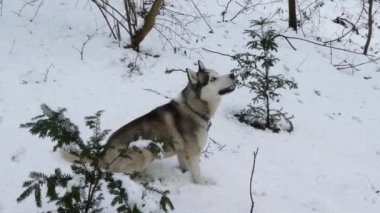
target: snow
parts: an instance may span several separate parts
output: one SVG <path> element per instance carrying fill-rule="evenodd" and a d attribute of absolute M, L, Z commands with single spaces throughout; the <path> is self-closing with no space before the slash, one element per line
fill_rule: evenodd
<path fill-rule="evenodd" d="M 154 146 L 159 149 L 159 152 L 156 154 L 160 157 L 158 158 L 163 158 L 164 156 L 163 144 L 158 142 L 153 142 L 152 140 L 148 140 L 140 139 L 136 141 L 130 143 L 128 147 L 130 149 L 135 149 L 140 150 L 145 149 L 149 149 L 149 148 L 151 145 Z"/>
<path fill-rule="evenodd" d="M 136 141 L 135 141 L 131 143 L 130 143 L 128 147 L 131 148 L 135 147 L 136 148 L 141 149 L 146 148 L 153 142 L 150 140 L 145 140 L 141 139 Z"/>
<path fill-rule="evenodd" d="M 249 184 L 253 155 L 253 151 L 259 148 L 253 185 L 255 212 L 265 212 L 378 213 L 380 209 L 380 112 L 380 65 L 372 63 L 358 67 L 361 71 L 338 70 L 331 66 L 345 60 L 353 64 L 367 61 L 367 57 L 334 50 L 331 58 L 329 49 L 298 41 L 291 41 L 297 50 L 293 50 L 285 40 L 278 40 L 280 48 L 276 56 L 281 59 L 275 69 L 287 77 L 295 79 L 298 84 L 298 90 L 285 91 L 278 105 L 294 116 L 294 132 L 274 134 L 269 131 L 257 130 L 238 122 L 232 114 L 246 106 L 251 96 L 246 90 L 240 89 L 224 97 L 214 118 L 209 133 L 211 138 L 225 147 L 220 150 L 215 143 L 210 142 L 208 152 L 201 158 L 201 172 L 205 178 L 213 181 L 215 185 L 197 185 L 192 183 L 190 174 L 181 172 L 175 157 L 153 162 L 146 172 L 153 186 L 170 192 L 169 196 L 175 207 L 174 212 L 186 213 L 199 212 L 250 212 Z M 20 16 L 16 15 L 25 2 L 18 0 L 14 1 L 4 0 L 0 27 L 0 213 L 38 212 L 32 197 L 19 204 L 15 200 L 22 191 L 22 182 L 26 180 L 30 171 L 39 171 L 50 174 L 57 167 L 68 172 L 70 164 L 62 159 L 58 153 L 52 152 L 53 145 L 48 139 L 41 140 L 18 126 L 41 113 L 39 105 L 45 103 L 53 109 L 64 107 L 68 109 L 67 115 L 80 129 L 83 139 L 92 134 L 84 125 L 84 116 L 92 115 L 99 110 L 106 110 L 101 119 L 103 128 L 113 130 L 169 100 L 143 89 L 153 89 L 174 98 L 186 84 L 186 76 L 179 71 L 168 75 L 163 72 L 168 68 L 195 68 L 195 62 L 200 58 L 206 66 L 225 74 L 237 66 L 230 58 L 203 51 L 202 47 L 230 54 L 247 51 L 244 46 L 248 40 L 243 31 L 249 27 L 249 19 L 272 16 L 279 7 L 283 11 L 274 16 L 276 30 L 288 35 L 301 37 L 302 33 L 297 34 L 287 29 L 286 16 L 287 0 L 260 6 L 252 12 L 238 16 L 233 22 L 221 22 L 220 14 L 226 1 L 195 1 L 215 31 L 211 35 L 207 26 L 202 20 L 189 24 L 191 30 L 204 37 L 197 43 L 190 43 L 186 51 L 175 54 L 155 30 L 143 43 L 142 50 L 161 55 L 153 58 L 121 48 L 109 36 L 109 32 L 96 8 L 86 1 L 64 0 L 44 1 L 36 17 L 31 21 L 39 3 L 25 7 Z M 343 28 L 330 21 L 343 12 L 356 21 L 361 8 L 354 1 L 343 0 L 334 2 L 326 1 L 326 5 L 320 8 L 319 30 L 313 30 L 310 22 L 303 29 L 314 36 L 327 40 L 339 36 Z M 336 43 L 340 47 L 360 51 L 365 41 L 361 36 L 366 34 L 363 20 L 359 26 L 361 35 L 351 35 L 352 43 Z M 132 195 L 131 200 L 138 202 L 143 193 L 143 187 L 122 175 L 118 175 Z M 374 55 L 380 46 L 379 30 L 375 27 L 370 53 Z M 86 44 L 83 62 L 76 48 L 80 48 L 88 36 L 97 31 L 96 35 Z M 128 72 L 128 62 L 136 60 L 142 74 Z M 156 197 L 147 198 L 146 212 L 154 211 Z M 228 14 L 229 19 L 239 6 L 232 4 Z M 43 210 L 51 209 L 52 205 L 44 205 Z M 182 10 L 190 10 L 191 3 Z"/>

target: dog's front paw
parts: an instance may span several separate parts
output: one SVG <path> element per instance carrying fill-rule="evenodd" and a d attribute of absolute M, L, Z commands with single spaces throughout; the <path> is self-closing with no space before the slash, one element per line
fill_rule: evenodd
<path fill-rule="evenodd" d="M 182 167 L 180 166 L 179 168 L 182 173 L 184 173 L 188 171 L 189 171 L 187 167 Z"/>
<path fill-rule="evenodd" d="M 194 179 L 194 183 L 196 184 L 203 185 L 216 185 L 216 181 L 212 180 L 214 179 L 206 178 L 202 178 L 198 179 Z"/>

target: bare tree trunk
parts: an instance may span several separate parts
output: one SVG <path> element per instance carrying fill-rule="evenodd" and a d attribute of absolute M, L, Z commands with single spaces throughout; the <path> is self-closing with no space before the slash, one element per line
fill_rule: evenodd
<path fill-rule="evenodd" d="M 164 0 L 155 0 L 152 5 L 150 10 L 144 19 L 144 23 L 142 27 L 136 31 L 136 32 L 131 39 L 131 45 L 130 47 L 137 51 L 139 50 L 139 46 L 145 37 L 150 31 L 154 26 L 156 17 L 159 13 Z"/>
<path fill-rule="evenodd" d="M 297 33 L 297 26 L 296 9 L 296 0 L 288 0 L 289 19 L 289 27 L 294 29 Z"/>
<path fill-rule="evenodd" d="M 373 16 L 372 12 L 373 4 L 373 0 L 368 0 L 369 5 L 368 14 L 368 29 L 367 40 L 365 44 L 363 54 L 366 55 L 367 55 L 372 35 Z"/>

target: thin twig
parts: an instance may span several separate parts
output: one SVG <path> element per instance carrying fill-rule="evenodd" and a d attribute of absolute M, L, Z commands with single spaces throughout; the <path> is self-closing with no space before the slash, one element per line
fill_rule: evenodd
<path fill-rule="evenodd" d="M 41 7 L 44 2 L 44 0 L 41 0 L 41 1 L 36 10 L 34 15 L 30 20 L 30 22 L 33 22 L 37 15 Z"/>
<path fill-rule="evenodd" d="M 26 6 L 32 6 L 33 4 L 34 3 L 40 0 L 32 0 L 28 2 L 27 2 L 21 7 L 19 11 L 15 12 L 13 11 L 16 15 L 21 16 L 22 11 L 24 10 Z"/>
<path fill-rule="evenodd" d="M 106 15 L 102 9 L 98 4 L 96 4 L 102 15 L 106 22 L 109 29 L 110 29 L 111 33 L 115 40 L 116 39 L 117 39 L 116 35 L 113 29 L 110 24 L 108 19 Z"/>
<path fill-rule="evenodd" d="M 185 37 L 176 31 L 178 30 L 173 29 L 170 27 L 163 24 L 157 23 L 156 24 L 156 25 L 161 27 L 172 33 L 177 36 L 177 37 L 183 41 L 187 44 L 190 44 L 190 41 L 185 38 L 183 38 Z"/>
<path fill-rule="evenodd" d="M 330 44 L 330 63 L 332 66 L 333 62 L 333 52 L 331 46 L 331 41 Z"/>
<path fill-rule="evenodd" d="M 231 22 L 232 21 L 245 11 L 246 11 L 253 5 L 249 5 L 253 3 L 250 1 L 245 1 L 245 5 L 242 5 L 237 2 L 235 2 L 243 8 L 241 9 L 229 20 Z M 259 4 L 263 1 L 261 0 L 258 4 Z"/>
<path fill-rule="evenodd" d="M 274 37 L 281 37 L 285 39 L 294 50 L 296 50 L 296 48 L 291 44 L 290 39 L 303 41 L 306 42 L 319 46 L 333 49 L 351 53 L 361 55 L 365 55 L 361 52 L 358 52 L 345 49 L 337 47 L 330 45 L 323 44 L 309 40 L 297 37 L 286 36 L 284 35 L 279 34 Z M 206 51 L 224 56 L 231 57 L 233 57 L 233 55 L 228 54 L 215 51 L 204 48 L 201 48 Z M 368 56 L 372 56 L 373 58 L 373 55 L 366 55 Z"/>
<path fill-rule="evenodd" d="M 204 154 L 205 158 L 209 158 L 209 154 L 214 154 L 214 152 L 210 151 L 211 147 L 212 147 L 211 144 L 213 144 L 217 145 L 218 150 L 220 151 L 226 147 L 226 144 L 223 144 L 223 145 L 219 143 L 215 140 L 213 138 L 209 137 L 209 138 L 212 143 L 208 143 L 206 148 L 200 153 L 203 154 Z"/>
<path fill-rule="evenodd" d="M 80 0 L 77 0 L 74 8 L 75 10 L 77 8 L 79 1 Z"/>
<path fill-rule="evenodd" d="M 225 7 L 224 12 L 223 10 L 221 14 L 222 16 L 222 22 L 225 22 L 225 15 L 227 14 L 229 6 L 232 1 L 233 0 L 229 0 L 229 3 L 228 1 Z"/>
<path fill-rule="evenodd" d="M 304 31 L 303 26 L 304 25 L 303 16 L 302 10 L 300 6 L 300 2 L 298 1 L 296 1 L 298 11 L 299 19 L 299 28 L 300 28 L 302 33 L 305 38 L 306 34 Z"/>
<path fill-rule="evenodd" d="M 172 42 L 171 42 L 169 38 L 167 38 L 167 36 L 160 31 L 155 25 L 153 28 L 166 40 L 176 53 L 176 48 Z"/>
<path fill-rule="evenodd" d="M 47 78 L 51 68 L 54 67 L 53 63 L 51 63 L 49 67 L 47 69 L 45 73 L 44 80 L 45 84 L 47 80 Z"/>
<path fill-rule="evenodd" d="M 268 2 L 261 3 L 264 2 L 261 0 L 254 4 L 250 0 L 246 0 L 245 5 L 240 4 L 238 1 L 235 1 L 238 5 L 242 7 L 242 9 L 241 9 L 229 20 L 230 22 L 237 18 L 238 16 L 242 14 L 246 11 L 250 10 L 255 7 L 261 5 L 266 5 L 278 2 L 280 2 L 280 0 L 276 0 Z"/>
<path fill-rule="evenodd" d="M 123 30 L 124 28 L 126 32 L 130 33 L 130 32 L 123 23 L 123 21 L 127 21 L 123 14 L 120 12 L 114 7 L 108 3 L 103 1 L 102 1 L 106 6 L 105 6 L 101 4 L 95 0 L 91 0 L 92 2 L 96 4 L 98 8 L 104 12 L 112 17 L 114 21 L 115 21 L 121 25 L 119 26 L 122 26 Z M 112 13 L 115 12 L 120 16 L 122 20 L 117 19 L 116 15 Z M 107 6 L 113 11 L 111 12 L 107 9 L 106 5 Z"/>
<path fill-rule="evenodd" d="M 152 89 L 146 88 L 148 89 L 143 89 L 143 90 L 151 92 L 161 96 L 167 99 L 173 99 L 159 92 Z"/>
<path fill-rule="evenodd" d="M 235 56 L 225 53 L 223 53 L 211 50 L 204 48 L 201 49 L 212 53 L 218 54 L 224 56 L 231 57 L 231 58 Z"/>
<path fill-rule="evenodd" d="M 173 72 L 178 72 L 176 71 L 181 72 L 187 73 L 186 72 L 186 71 L 182 69 L 178 69 L 172 68 L 174 69 L 166 69 L 165 72 L 167 74 L 171 74 Z"/>
<path fill-rule="evenodd" d="M 326 43 L 330 43 L 331 46 L 331 42 L 339 41 L 344 38 L 344 37 L 348 35 L 353 31 L 357 31 L 357 30 L 356 26 L 360 19 L 362 15 L 362 13 L 364 9 L 363 9 L 358 19 L 354 25 L 352 22 L 351 22 L 345 19 L 341 18 L 340 19 L 347 22 L 352 25 L 351 29 L 342 35 L 334 39 L 327 41 L 323 41 L 323 43 L 328 44 Z M 338 16 L 337 19 L 339 18 Z"/>
<path fill-rule="evenodd" d="M 253 213 L 254 203 L 252 186 L 253 184 L 253 177 L 255 169 L 256 162 L 256 158 L 258 154 L 259 149 L 257 147 L 256 151 L 253 152 L 254 157 L 253 159 L 253 163 L 251 172 L 250 181 L 250 192 L 251 206 L 250 213 Z"/>
<path fill-rule="evenodd" d="M 127 66 L 127 67 L 129 70 L 128 72 L 130 77 L 133 75 L 131 74 L 137 73 L 138 75 L 142 75 L 142 71 L 141 73 L 140 68 L 138 65 L 138 61 L 139 59 L 142 60 L 141 57 L 141 52 L 137 52 L 136 56 L 133 62 L 129 62 Z"/>
<path fill-rule="evenodd" d="M 198 19 L 199 17 L 199 16 L 186 13 L 173 10 L 172 8 L 165 7 L 163 8 L 162 9 L 171 13 L 174 15 L 175 14 L 183 16 L 193 17 L 191 18 Z"/>
<path fill-rule="evenodd" d="M 15 38 L 12 43 L 12 45 L 8 53 L 8 54 L 12 54 L 16 41 Z"/>
<path fill-rule="evenodd" d="M 306 42 L 319 46 L 323 47 L 330 48 L 337 50 L 338 50 L 355 54 L 362 55 L 364 54 L 362 52 L 358 52 L 349 50 L 342 48 L 337 47 L 329 45 L 323 44 L 309 40 L 297 37 L 286 36 L 284 35 L 279 34 L 275 37 L 280 37 L 288 39 L 298 40 Z M 374 56 L 372 55 L 367 55 L 370 56 Z"/>
<path fill-rule="evenodd" d="M 201 12 L 194 2 L 195 1 L 191 0 L 192 3 L 202 18 L 207 25 L 210 29 L 210 33 L 214 33 L 213 29 L 211 27 Z"/>
<path fill-rule="evenodd" d="M 335 67 L 339 70 L 347 69 L 351 68 L 355 68 L 369 63 L 375 63 L 380 60 L 380 57 L 373 59 L 369 59 L 368 61 L 353 65 L 354 64 L 345 63 L 347 64 L 335 64 L 334 67 Z"/>
<path fill-rule="evenodd" d="M 214 139 L 210 137 L 208 138 L 210 139 L 212 143 L 216 144 L 218 146 L 218 150 L 220 151 L 224 149 L 227 145 L 225 144 L 221 144 L 219 143 Z"/>
<path fill-rule="evenodd" d="M 84 58 L 84 53 L 85 47 L 89 41 L 93 39 L 96 35 L 99 29 L 96 29 L 93 34 L 89 35 L 87 35 L 87 39 L 83 42 L 81 47 L 80 49 L 74 46 L 72 47 L 75 49 L 80 53 L 81 58 L 82 62 Z"/>
<path fill-rule="evenodd" d="M 284 37 L 283 37 L 288 43 L 292 48 L 293 50 L 297 50 L 289 40 L 288 38 Z"/>
<path fill-rule="evenodd" d="M 171 12 L 170 17 L 169 19 L 168 19 L 164 17 L 157 17 L 156 20 L 156 28 L 162 30 L 163 34 L 165 34 L 166 38 L 173 41 L 177 43 L 177 47 L 176 47 L 175 51 L 185 47 L 182 44 L 182 42 L 187 43 L 185 44 L 190 44 L 192 40 L 196 40 L 197 41 L 202 38 L 202 37 L 193 31 L 189 30 L 187 26 L 195 21 L 196 19 L 192 20 L 180 19 L 176 17 L 176 15 Z M 176 42 L 177 40 L 178 37 L 181 42 Z M 167 33 L 164 32 L 169 32 Z"/>

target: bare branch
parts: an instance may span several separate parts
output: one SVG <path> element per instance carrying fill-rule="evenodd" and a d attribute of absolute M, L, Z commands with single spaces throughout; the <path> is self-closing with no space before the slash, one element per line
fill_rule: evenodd
<path fill-rule="evenodd" d="M 163 10 L 167 11 L 173 14 L 184 16 L 193 17 L 191 18 L 197 19 L 200 17 L 195 15 L 185 13 L 183 12 L 176 11 L 172 9 L 170 9 L 166 7 L 164 7 Z"/>
<path fill-rule="evenodd" d="M 130 38 L 132 38 L 136 31 L 137 19 L 135 16 L 134 20 L 131 16 L 131 12 L 134 6 L 130 1 L 131 0 L 124 0 L 124 7 L 125 7 L 127 23 L 129 31 L 128 32 L 130 36 Z M 133 13 L 135 14 L 134 10 Z"/>
<path fill-rule="evenodd" d="M 103 1 L 100 2 L 104 3 L 104 5 L 100 4 L 101 3 L 96 0 L 91 0 L 92 2 L 96 4 L 99 9 L 100 10 L 101 10 L 106 14 L 110 15 L 113 19 L 115 21 L 120 24 L 120 26 L 126 30 L 126 32 L 130 32 L 123 23 L 123 21 L 127 21 L 125 17 L 114 7 L 107 2 Z M 121 20 L 120 20 L 115 16 L 114 12 L 120 16 Z M 112 10 L 110 12 L 107 7 L 108 7 Z M 116 39 L 116 34 L 113 33 L 115 37 Z M 103 17 L 106 17 L 104 14 Z"/>
<path fill-rule="evenodd" d="M 323 44 L 313 41 L 302 38 L 296 37 L 287 36 L 279 34 L 275 37 L 281 37 L 287 39 L 298 40 L 306 42 L 319 46 L 323 47 L 330 48 L 337 50 L 351 53 L 360 55 L 364 55 L 363 54 L 362 52 L 358 52 L 342 48 L 336 47 L 331 45 Z M 369 55 L 367 56 L 371 56 L 373 55 Z"/>
<path fill-rule="evenodd" d="M 210 33 L 214 33 L 213 29 L 212 28 L 209 23 L 208 23 L 203 15 L 199 9 L 196 5 L 193 0 L 191 0 L 192 3 L 202 18 L 209 28 L 210 30 L 209 34 Z"/>
<path fill-rule="evenodd" d="M 8 54 L 12 54 L 16 41 L 15 38 L 12 43 L 12 45 L 8 53 Z"/>
<path fill-rule="evenodd" d="M 292 48 L 293 50 L 297 50 L 289 40 L 288 38 L 284 37 L 283 37 L 288 43 Z"/>
<path fill-rule="evenodd" d="M 105 13 L 102 9 L 98 4 L 96 4 L 102 15 L 106 22 L 109 29 L 110 29 L 112 36 L 113 34 L 114 39 L 117 39 L 117 37 L 112 27 L 111 26 L 111 25 Z"/>
<path fill-rule="evenodd" d="M 336 19 L 340 18 L 339 19 L 344 21 L 350 24 L 351 25 L 351 29 L 337 38 L 327 41 L 322 42 L 325 43 L 329 43 L 333 42 L 338 41 L 350 34 L 350 33 L 354 31 L 358 32 L 356 26 L 360 20 L 362 16 L 365 9 L 365 4 L 363 0 L 363 4 L 362 9 L 358 18 L 355 23 L 353 23 L 349 21 L 346 19 L 345 19 L 337 17 Z"/>
<path fill-rule="evenodd" d="M 166 40 L 173 49 L 175 52 L 176 50 L 176 48 L 167 36 L 160 31 L 155 25 L 153 28 Z"/>
<path fill-rule="evenodd" d="M 250 213 L 253 213 L 254 203 L 252 186 L 253 184 L 253 177 L 255 169 L 256 162 L 256 158 L 258 154 L 259 149 L 257 147 L 256 151 L 253 152 L 254 157 L 253 159 L 253 163 L 251 172 L 250 181 L 250 192 L 251 206 Z"/>
<path fill-rule="evenodd" d="M 200 153 L 203 154 L 204 154 L 205 158 L 209 158 L 209 154 L 213 154 L 215 153 L 210 150 L 212 148 L 212 144 L 216 145 L 218 150 L 220 151 L 224 149 L 226 146 L 226 144 L 221 144 L 217 142 L 217 141 L 210 137 L 209 138 L 211 142 L 212 143 L 208 143 L 206 148 Z"/>
<path fill-rule="evenodd" d="M 33 22 L 37 15 L 39 11 L 39 10 L 44 2 L 44 0 L 41 0 L 41 1 L 36 10 L 34 15 L 30 20 L 30 22 Z"/>
<path fill-rule="evenodd" d="M 264 2 L 263 4 L 263 0 L 258 1 L 257 3 L 253 4 L 251 0 L 245 0 L 245 4 L 243 5 L 236 1 L 235 1 L 238 5 L 242 7 L 229 21 L 233 21 L 235 19 L 240 15 L 252 9 L 257 6 L 262 5 L 272 4 L 273 3 L 280 2 L 280 0 L 275 0 L 268 2 Z"/>
<path fill-rule="evenodd" d="M 159 92 L 152 89 L 148 89 L 150 88 L 146 89 L 143 89 L 143 90 L 151 92 L 161 96 L 167 99 L 173 99 Z"/>
<path fill-rule="evenodd" d="M 244 5 L 242 5 L 238 2 L 235 2 L 242 7 L 229 21 L 232 21 L 239 16 L 239 15 L 253 7 L 257 5 L 252 5 L 251 6 L 252 2 L 248 0 L 246 0 Z M 260 0 L 258 4 L 259 4 L 263 1 L 261 0 Z"/>
<path fill-rule="evenodd" d="M 33 0 L 26 2 L 20 9 L 20 10 L 16 12 L 17 11 L 13 11 L 16 15 L 21 16 L 22 11 L 27 7 L 25 6 L 33 6 L 35 2 L 40 1 L 38 0 Z"/>
<path fill-rule="evenodd" d="M 214 139 L 210 137 L 209 138 L 213 144 L 214 143 L 216 145 L 217 145 L 219 151 L 223 150 L 227 145 L 225 144 L 221 144 L 219 143 Z"/>
<path fill-rule="evenodd" d="M 223 10 L 221 14 L 222 16 L 222 22 L 225 22 L 225 15 L 227 14 L 229 6 L 232 1 L 233 0 L 229 0 L 226 5 L 224 10 Z"/>
<path fill-rule="evenodd" d="M 156 23 L 156 25 L 161 27 L 172 33 L 177 36 L 177 37 L 183 41 L 188 44 L 191 42 L 185 38 L 184 38 L 183 34 L 178 33 L 177 31 L 173 29 L 168 26 L 158 23 Z"/>
<path fill-rule="evenodd" d="M 359 69 L 357 69 L 357 67 L 371 63 L 378 63 L 376 62 L 380 60 L 380 57 L 378 57 L 374 59 L 368 59 L 370 60 L 361 63 L 355 64 L 351 64 L 346 61 L 345 62 L 344 60 L 345 64 L 335 64 L 334 67 L 335 67 L 339 70 L 350 69 L 348 68 L 355 69 L 357 71 L 359 71 Z"/>
<path fill-rule="evenodd" d="M 91 40 L 95 37 L 99 29 L 96 29 L 93 34 L 89 35 L 87 35 L 87 39 L 83 42 L 81 47 L 80 49 L 74 46 L 72 47 L 75 49 L 80 53 L 81 58 L 82 62 L 84 58 L 84 53 L 85 47 L 88 43 Z"/>
<path fill-rule="evenodd" d="M 173 72 L 182 72 L 186 73 L 186 71 L 182 69 L 166 69 L 165 72 L 165 74 L 171 74 Z"/>
<path fill-rule="evenodd" d="M 48 74 L 49 74 L 51 68 L 54 67 L 53 63 L 51 63 L 49 67 L 47 69 L 45 73 L 44 80 L 45 84 L 46 83 Z"/>
<path fill-rule="evenodd" d="M 235 56 L 225 53 L 223 53 L 211 50 L 204 48 L 201 49 L 212 53 L 213 53 L 224 56 L 231 57 L 231 58 Z"/>

